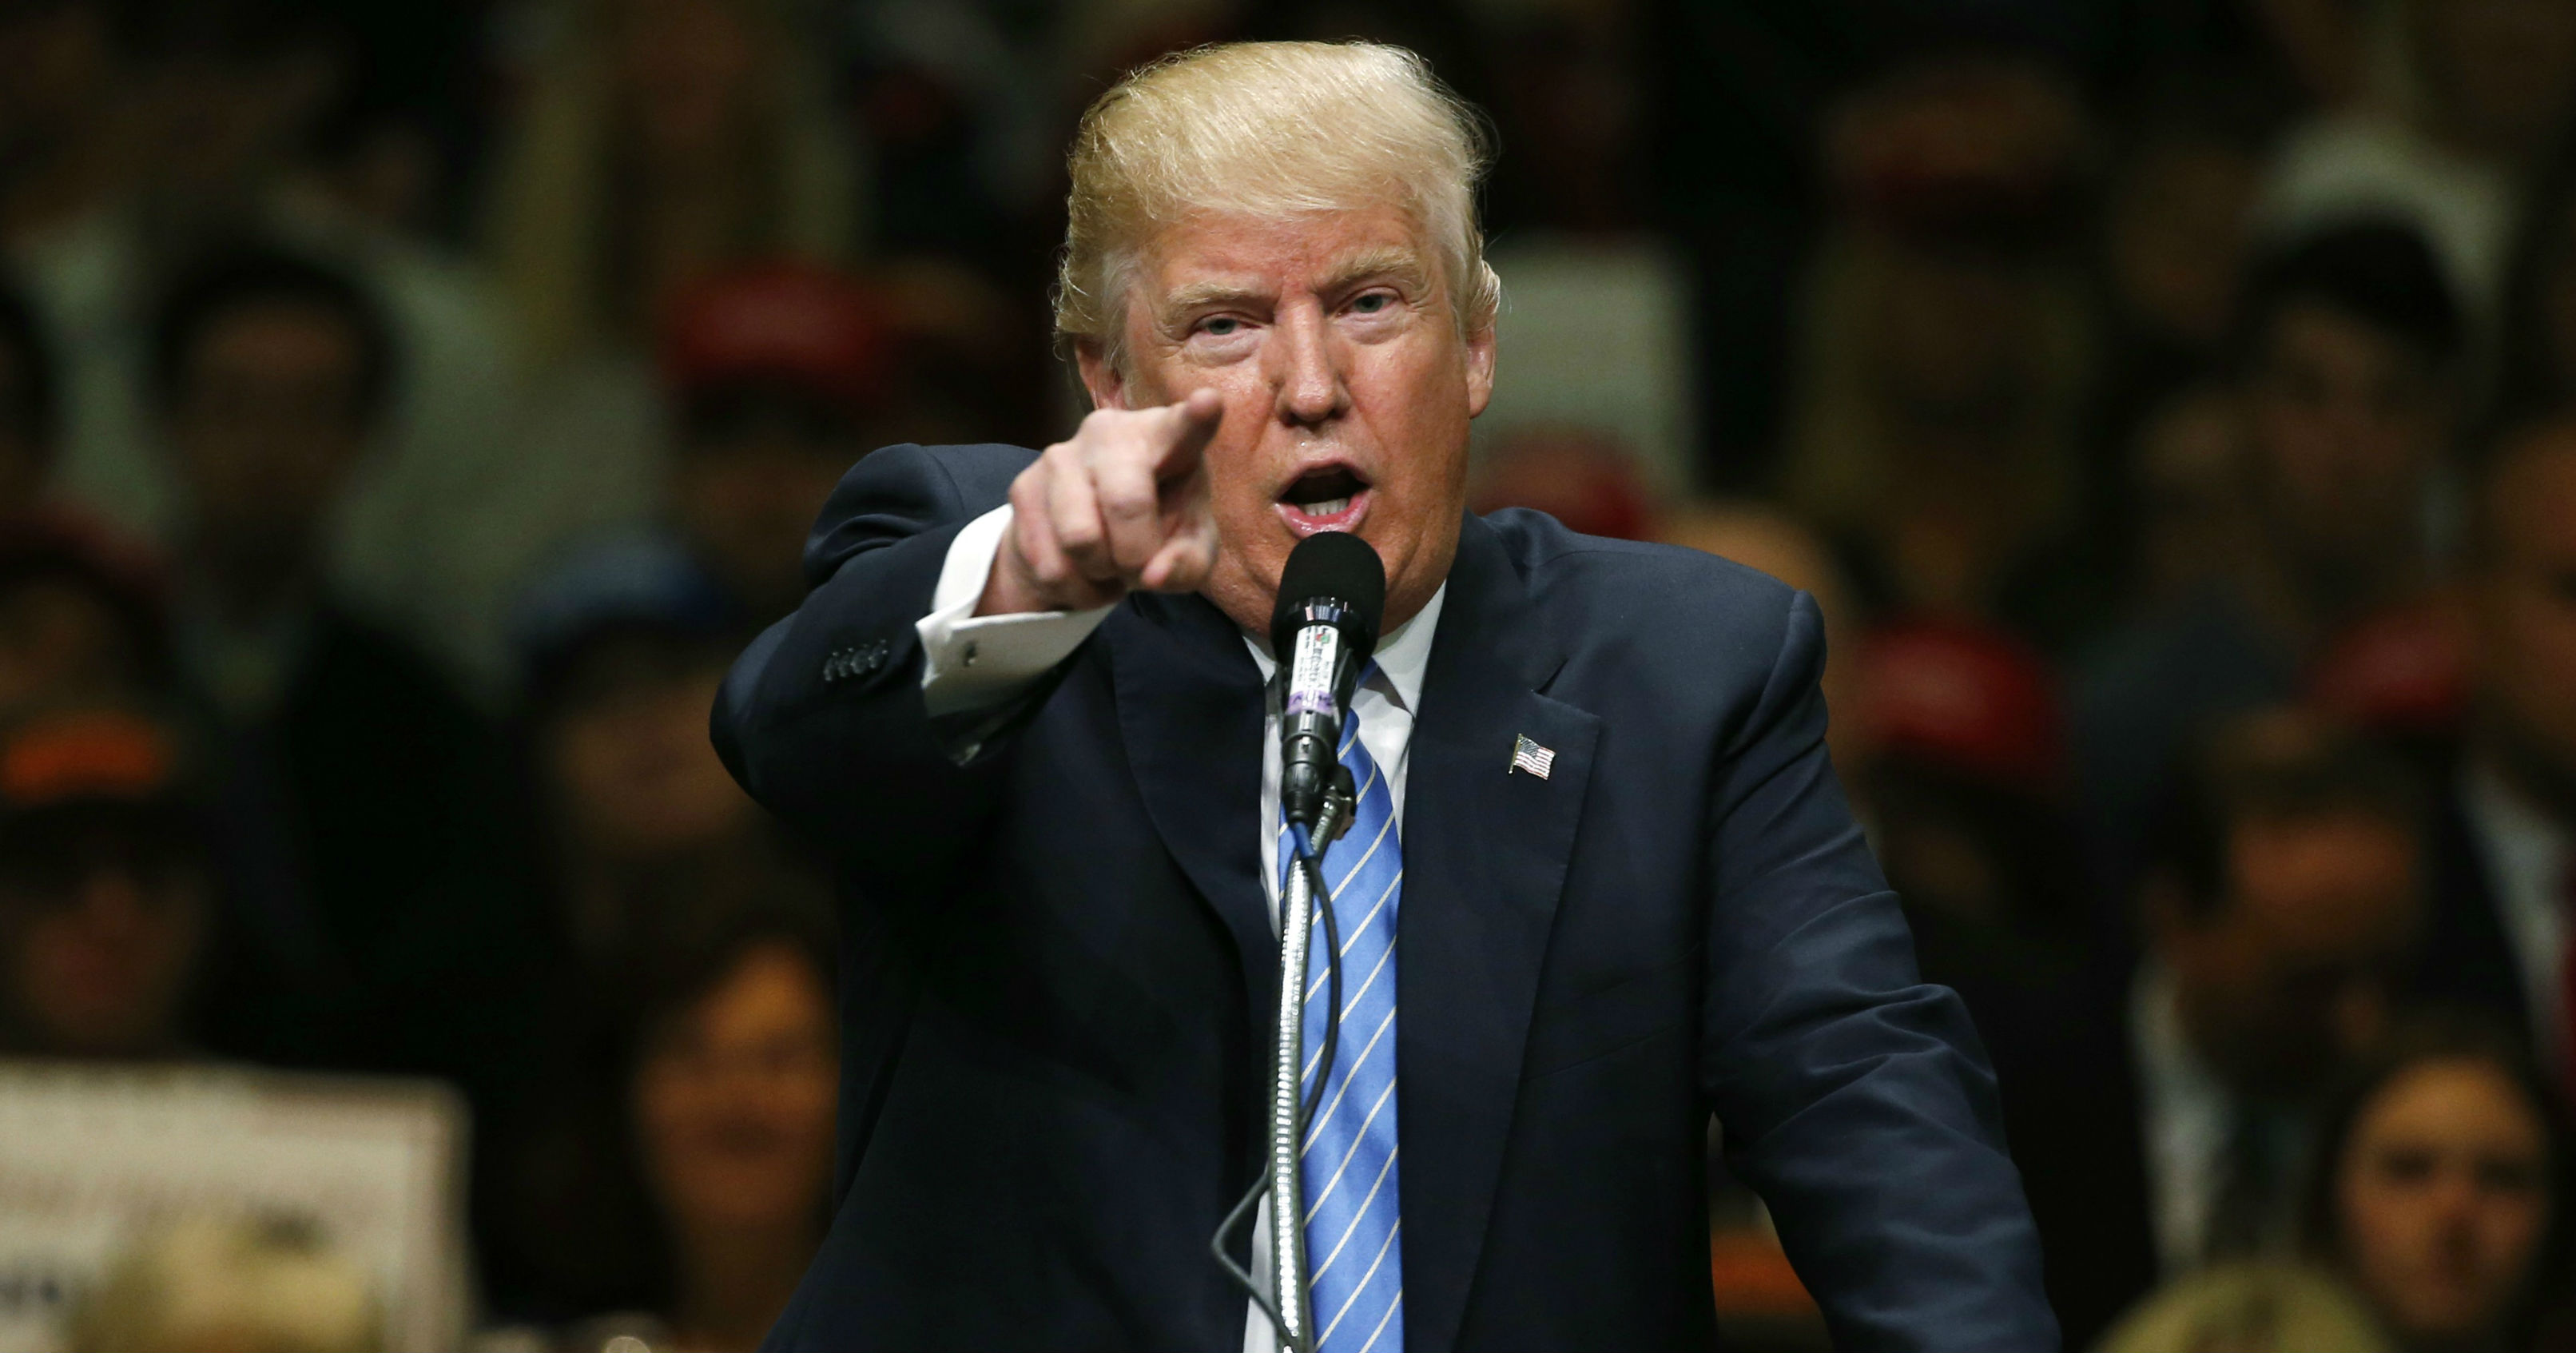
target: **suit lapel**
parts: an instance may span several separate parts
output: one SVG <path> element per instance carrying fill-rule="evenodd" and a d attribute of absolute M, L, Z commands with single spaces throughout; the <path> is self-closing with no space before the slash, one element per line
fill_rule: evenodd
<path fill-rule="evenodd" d="M 1536 990 L 1585 795 L 1600 726 L 1597 716 L 1541 694 L 1562 661 L 1498 535 L 1472 515 L 1465 523 L 1426 677 L 1411 748 L 1402 836 L 1406 875 L 1399 924 L 1398 1073 L 1407 1348 L 1446 1351 L 1457 1338 L 1488 1222 L 1511 1125 Z M 1509 770 L 1521 736 L 1556 752 L 1547 778 Z"/>
<path fill-rule="evenodd" d="M 1264 707 L 1260 677 L 1235 625 L 1211 604 L 1196 596 L 1138 595 L 1110 621 L 1121 629 L 1111 644 L 1114 697 L 1123 741 L 1150 818 L 1174 859 L 1236 941 L 1246 980 L 1249 1018 L 1255 1031 L 1269 1028 L 1277 980 L 1277 950 L 1254 844 L 1259 807 Z"/>

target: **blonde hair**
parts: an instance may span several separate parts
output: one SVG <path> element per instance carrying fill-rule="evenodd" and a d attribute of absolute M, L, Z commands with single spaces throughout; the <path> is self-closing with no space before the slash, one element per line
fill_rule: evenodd
<path fill-rule="evenodd" d="M 1126 296 L 1138 257 L 1155 232 L 1200 214 L 1295 216 L 1392 201 L 1404 209 L 1437 251 L 1454 315 L 1465 332 L 1490 326 L 1500 303 L 1500 282 L 1486 262 L 1472 195 L 1490 160 L 1490 139 L 1477 112 L 1440 83 L 1420 56 L 1399 47 L 1356 41 L 1240 43 L 1203 47 L 1165 57 L 1132 72 L 1093 104 L 1079 123 L 1069 155 L 1068 225 L 1055 299 L 1056 328 L 1067 341 L 1091 343 L 1118 360 Z"/>

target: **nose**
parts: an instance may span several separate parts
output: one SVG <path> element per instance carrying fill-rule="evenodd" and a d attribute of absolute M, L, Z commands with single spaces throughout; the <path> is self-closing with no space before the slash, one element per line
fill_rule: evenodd
<path fill-rule="evenodd" d="M 1278 417 L 1289 426 L 1317 428 L 1341 414 L 1348 405 L 1340 354 L 1321 304 L 1310 298 L 1283 307 L 1276 320 L 1275 338 L 1267 349 Z"/>

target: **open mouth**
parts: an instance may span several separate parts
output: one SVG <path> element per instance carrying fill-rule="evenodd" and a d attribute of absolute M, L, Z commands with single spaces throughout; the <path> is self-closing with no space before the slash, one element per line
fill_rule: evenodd
<path fill-rule="evenodd" d="M 1355 529 L 1369 502 L 1369 484 L 1348 466 L 1335 464 L 1317 467 L 1292 482 L 1280 496 L 1280 512 L 1300 537 L 1322 531 Z"/>

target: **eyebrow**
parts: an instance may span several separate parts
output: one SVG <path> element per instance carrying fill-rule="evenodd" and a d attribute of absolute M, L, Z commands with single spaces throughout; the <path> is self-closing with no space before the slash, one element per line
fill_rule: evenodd
<path fill-rule="evenodd" d="M 1329 294 L 1369 278 L 1384 277 L 1418 288 L 1427 288 L 1429 276 L 1416 250 L 1390 245 L 1367 250 L 1340 263 L 1316 289 Z M 1166 295 L 1156 309 L 1163 316 L 1174 317 L 1209 308 L 1269 301 L 1269 294 L 1232 281 L 1209 281 L 1182 285 Z"/>

